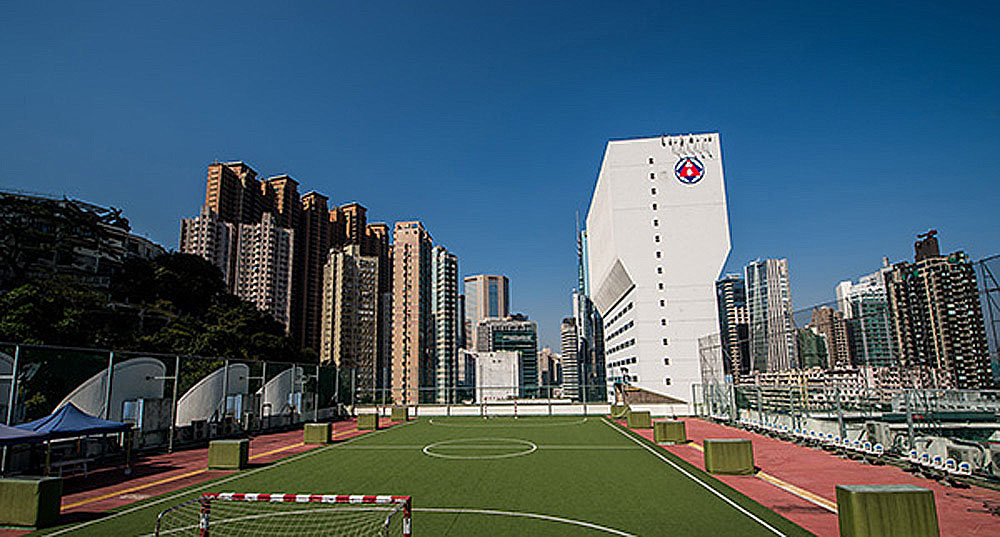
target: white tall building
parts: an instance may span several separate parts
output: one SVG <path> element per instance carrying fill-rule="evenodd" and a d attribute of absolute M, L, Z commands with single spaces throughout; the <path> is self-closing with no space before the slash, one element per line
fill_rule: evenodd
<path fill-rule="evenodd" d="M 221 221 L 217 213 L 212 210 L 209 206 L 205 205 L 201 209 L 198 217 L 182 219 L 179 249 L 181 253 L 198 255 L 215 265 L 221 270 L 228 288 L 232 291 L 235 281 L 235 272 L 237 237 L 237 225 Z"/>
<path fill-rule="evenodd" d="M 718 133 L 612 141 L 608 143 L 587 218 L 588 248 L 587 263 L 591 297 L 602 319 L 607 380 L 620 379 L 645 390 L 689 402 L 692 396 L 692 385 L 701 381 L 697 338 L 719 331 L 714 286 L 731 248 L 720 142 Z M 614 386 L 608 385 L 609 397 Z"/>
<path fill-rule="evenodd" d="M 433 318 L 434 330 L 435 376 L 436 400 L 441 403 L 453 402 L 457 380 L 457 363 L 459 326 L 462 321 L 458 314 L 458 258 L 442 246 L 436 246 L 432 249 L 431 260 L 431 314 Z"/>
<path fill-rule="evenodd" d="M 255 304 L 258 309 L 268 312 L 288 329 L 291 317 L 291 298 L 293 269 L 294 231 L 279 227 L 273 213 L 264 213 L 259 224 L 239 224 L 237 254 L 234 289 L 238 296 Z"/>

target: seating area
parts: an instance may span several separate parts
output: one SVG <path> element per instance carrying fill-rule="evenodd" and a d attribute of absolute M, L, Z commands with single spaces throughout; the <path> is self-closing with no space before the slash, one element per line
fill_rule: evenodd
<path fill-rule="evenodd" d="M 885 449 L 882 444 L 844 438 L 843 439 L 836 435 L 815 430 L 802 428 L 792 429 L 788 426 L 780 423 L 744 418 L 739 422 L 743 428 L 774 437 L 841 453 L 847 456 L 861 458 L 877 464 L 885 454 Z"/>
<path fill-rule="evenodd" d="M 972 475 L 972 468 L 970 463 L 964 461 L 958 462 L 952 458 L 945 458 L 939 455 L 932 456 L 926 452 L 921 452 L 915 449 L 909 451 L 907 455 L 906 460 L 911 463 L 914 469 L 926 473 L 935 474 L 942 477 L 963 477 Z"/>

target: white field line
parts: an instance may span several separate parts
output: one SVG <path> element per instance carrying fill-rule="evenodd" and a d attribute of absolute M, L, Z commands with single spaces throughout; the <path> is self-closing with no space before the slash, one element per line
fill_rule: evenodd
<path fill-rule="evenodd" d="M 585 417 L 579 420 L 565 422 L 545 423 L 526 423 L 522 422 L 506 421 L 498 423 L 469 424 L 455 423 L 447 423 L 435 422 L 435 418 L 430 418 L 428 421 L 431 425 L 443 427 L 468 428 L 498 428 L 505 427 L 518 428 L 547 427 L 566 426 L 583 424 L 589 420 Z M 488 422 L 497 418 L 491 418 L 483 421 Z M 540 418 L 546 416 L 536 416 Z"/>
<path fill-rule="evenodd" d="M 730 499 L 714 488 L 678 465 L 665 456 L 621 429 L 609 423 L 606 419 L 602 419 L 606 425 L 641 446 L 654 455 L 671 466 L 675 469 L 742 513 L 763 526 L 775 534 L 781 537 L 788 537 L 782 532 L 758 517 Z"/>
<path fill-rule="evenodd" d="M 386 429 L 382 429 L 366 434 L 362 434 L 347 440 L 342 443 L 311 450 L 288 458 L 277 461 L 269 465 L 246 471 L 236 473 L 219 480 L 213 480 L 194 488 L 145 503 L 102 517 L 80 523 L 76 525 L 67 527 L 45 535 L 53 537 L 83 528 L 97 523 L 106 521 L 168 501 L 185 496 L 216 486 L 245 477 L 311 456 L 349 444 L 359 439 L 368 438 L 390 430 L 394 430 L 416 422 L 412 421 Z"/>
<path fill-rule="evenodd" d="M 573 450 L 631 450 L 631 451 L 642 450 L 638 447 L 615 445 L 538 445 L 538 449 Z M 380 446 L 348 446 L 341 449 L 346 450 L 369 450 L 373 451 L 386 450 L 421 450 L 426 446 L 422 445 L 384 445 Z M 452 444 L 435 446 L 434 449 L 517 449 L 522 447 L 514 444 L 482 445 L 468 445 L 470 444 L 458 445 Z"/>

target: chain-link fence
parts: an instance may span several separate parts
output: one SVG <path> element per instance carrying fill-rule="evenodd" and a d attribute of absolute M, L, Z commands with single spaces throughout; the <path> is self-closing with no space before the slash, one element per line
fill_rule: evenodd
<path fill-rule="evenodd" d="M 122 455 L 127 442 L 133 450 L 172 449 L 217 438 L 279 430 L 307 421 L 331 419 L 345 414 L 344 407 L 352 401 L 352 393 L 338 390 L 336 368 L 312 364 L 260 361 L 244 361 L 218 358 L 18 344 L 0 344 L 0 421 L 12 426 L 42 418 L 69 404 L 92 417 L 134 424 L 128 435 L 104 435 L 52 441 L 50 457 L 56 460 L 73 457 L 103 459 Z M 38 451 L 28 446 L 15 446 L 4 449 L 3 470 L 9 472 L 38 467 Z"/>

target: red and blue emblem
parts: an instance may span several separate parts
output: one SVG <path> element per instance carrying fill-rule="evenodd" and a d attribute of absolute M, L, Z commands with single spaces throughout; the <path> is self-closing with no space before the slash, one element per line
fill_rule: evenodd
<path fill-rule="evenodd" d="M 688 156 L 680 159 L 675 166 L 675 175 L 682 183 L 689 184 L 694 184 L 701 180 L 705 174 L 705 168 L 701 161 L 696 157 Z"/>

